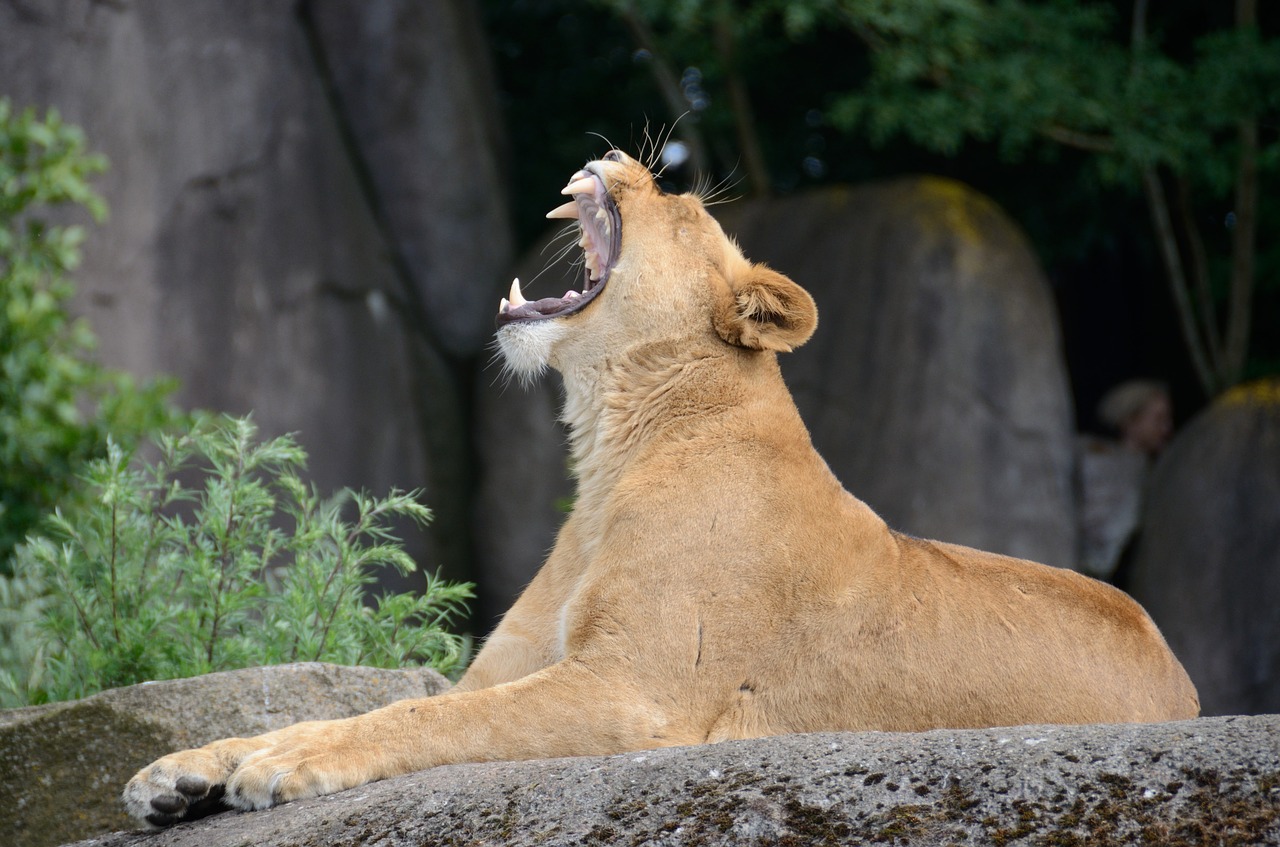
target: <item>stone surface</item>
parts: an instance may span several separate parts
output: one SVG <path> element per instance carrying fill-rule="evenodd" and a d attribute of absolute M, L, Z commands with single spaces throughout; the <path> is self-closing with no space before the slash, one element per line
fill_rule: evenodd
<path fill-rule="evenodd" d="M 1061 566 L 1075 565 L 1077 546 L 1073 490 L 1073 419 L 1056 315 L 1048 285 L 1024 236 L 993 202 L 960 184 L 936 178 L 913 178 L 856 188 L 836 188 L 784 198 L 748 201 L 712 209 L 751 259 L 769 263 L 812 292 L 819 307 L 819 325 L 813 340 L 795 352 L 780 357 L 783 371 L 819 452 L 850 491 L 870 504 L 896 529 Z M 503 531 L 480 543 L 477 568 L 492 592 L 513 598 L 540 565 L 564 516 L 551 509 L 552 495 L 565 487 L 564 433 L 553 424 L 560 398 L 553 379 L 504 389 L 494 367 L 479 390 L 498 395 L 487 402 L 501 413 L 477 442 L 481 473 L 478 515 L 501 514 Z M 563 259 L 539 276 L 556 250 L 551 237 L 516 264 L 529 297 L 559 295 L 567 286 Z"/>
<path fill-rule="evenodd" d="M 1231 389 L 1178 433 L 1152 472 L 1129 588 L 1153 616 L 1198 688 L 1204 714 L 1236 714 L 1280 711 L 1280 378 Z"/>
<path fill-rule="evenodd" d="M 473 4 L 462 1 L 335 3 L 322 0 L 46 1 L 0 3 L 0 79 L 16 106 L 54 107 L 85 131 L 91 149 L 107 154 L 112 168 L 96 183 L 112 208 L 108 224 L 91 229 L 78 273 L 79 303 L 98 335 L 104 361 L 138 374 L 171 373 L 182 381 L 182 404 L 254 416 L 266 433 L 297 432 L 311 456 L 310 473 L 323 490 L 422 488 L 438 517 L 427 536 L 413 535 L 410 549 L 425 567 L 463 569 L 469 556 L 468 370 L 449 358 L 477 353 L 484 342 L 511 248 L 492 126 L 497 109 Z"/>
<path fill-rule="evenodd" d="M 444 0 L 310 0 L 309 13 L 325 49 L 342 113 L 347 117 L 367 168 L 375 200 L 400 253 L 401 269 L 418 295 L 419 317 L 449 355 L 464 358 L 476 355 L 492 339 L 495 302 L 506 289 L 501 279 L 512 257 L 506 183 L 498 166 L 505 144 L 493 104 L 495 87 L 477 4 Z"/>
<path fill-rule="evenodd" d="M 53 845 L 129 826 L 119 795 L 126 781 L 141 767 L 167 753 L 204 744 L 222 737 L 255 735 L 301 721 L 353 716 L 401 699 L 434 695 L 450 687 L 445 679 L 430 669 L 388 670 L 304 663 L 217 673 L 191 679 L 156 682 L 108 691 L 79 701 L 0 712 L 0 832 L 7 833 L 2 842 L 13 847 Z"/>
<path fill-rule="evenodd" d="M 1267 717 L 1206 719 L 1159 725 L 1040 727 L 905 734 L 815 734 L 643 752 L 610 757 L 444 767 L 262 812 L 219 815 L 154 834 L 117 834 L 85 843 L 105 847 L 187 847 L 395 845 L 805 845 L 875 843 L 921 845 L 1235 845 L 1275 844 L 1280 835 L 1280 718 Z"/>

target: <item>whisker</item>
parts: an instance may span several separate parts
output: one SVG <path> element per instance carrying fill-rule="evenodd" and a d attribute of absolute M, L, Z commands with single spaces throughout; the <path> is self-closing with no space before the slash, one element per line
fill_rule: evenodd
<path fill-rule="evenodd" d="M 671 139 L 680 123 L 690 112 L 686 109 L 666 130 L 665 137 L 660 139 L 661 143 L 661 148 L 664 149 Z"/>
<path fill-rule="evenodd" d="M 729 174 L 713 185 L 709 174 L 700 174 L 691 193 L 705 206 L 712 206 L 730 202 L 739 199 L 741 195 L 729 196 L 729 193 L 742 183 L 746 175 L 739 175 L 739 164 L 735 164 Z"/>
<path fill-rule="evenodd" d="M 549 271 L 562 265 L 564 258 L 576 249 L 578 245 L 576 239 L 558 246 L 550 257 L 547 257 L 543 266 L 534 276 L 522 283 L 522 287 L 529 286 L 536 282 Z M 580 253 L 565 268 L 565 278 L 573 285 L 572 274 L 580 273 L 585 261 L 585 256 Z M 553 247 L 555 242 L 563 237 L 576 231 L 576 225 L 571 225 L 565 231 L 557 235 L 543 247 L 541 253 L 545 255 L 547 251 Z"/>
<path fill-rule="evenodd" d="M 660 125 L 655 136 L 651 131 L 651 121 L 646 117 L 644 129 L 644 139 L 648 146 L 648 153 L 644 153 L 644 147 L 641 148 L 641 160 L 651 172 L 659 160 L 661 149 L 661 137 L 664 127 Z"/>
<path fill-rule="evenodd" d="M 745 175 L 740 175 L 735 178 L 733 172 L 720 181 L 716 186 L 712 187 L 706 195 L 700 198 L 704 206 L 711 206 L 729 203 L 742 198 L 741 194 L 729 195 L 745 180 Z"/>
<path fill-rule="evenodd" d="M 589 131 L 585 134 L 594 136 L 602 140 L 610 150 L 617 149 L 610 139 L 601 133 L 593 131 Z"/>
<path fill-rule="evenodd" d="M 550 239 L 540 252 L 544 253 L 554 245 L 555 243 L 564 239 L 578 234 L 580 225 L 576 223 L 571 223 L 566 225 Z"/>

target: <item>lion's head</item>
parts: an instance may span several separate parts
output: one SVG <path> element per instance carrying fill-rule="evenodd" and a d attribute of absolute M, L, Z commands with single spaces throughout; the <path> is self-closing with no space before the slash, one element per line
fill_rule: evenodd
<path fill-rule="evenodd" d="M 550 366 L 562 371 L 569 367 L 603 361 L 608 354 L 655 342 L 712 343 L 759 351 L 788 351 L 807 341 L 816 327 L 817 311 L 811 296 L 791 280 L 761 264 L 749 262 L 695 195 L 664 193 L 647 167 L 615 149 L 574 174 L 562 192 L 573 199 L 549 213 L 548 218 L 577 219 L 583 256 L 583 289 L 567 291 L 563 297 L 526 301 L 517 279 L 500 305 L 498 341 L 510 369 L 528 377 Z"/>

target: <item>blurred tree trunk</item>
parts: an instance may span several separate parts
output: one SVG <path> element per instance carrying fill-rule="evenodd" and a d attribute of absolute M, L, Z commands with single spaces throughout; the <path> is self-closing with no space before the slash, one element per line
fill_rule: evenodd
<path fill-rule="evenodd" d="M 771 182 L 756 128 L 754 114 L 748 93 L 737 63 L 736 40 L 733 27 L 735 11 L 731 3 L 721 2 L 717 5 L 713 26 L 715 44 L 727 85 L 739 148 L 744 160 L 748 182 L 753 196 L 768 196 L 771 192 Z"/>
<path fill-rule="evenodd" d="M 689 112 L 689 105 L 682 91 L 678 75 L 664 52 L 659 49 L 653 33 L 645 19 L 628 4 L 618 4 L 614 9 L 630 31 L 637 47 L 648 52 L 655 82 L 670 111 L 673 124 L 673 132 L 677 132 L 689 151 L 688 162 L 693 172 L 699 174 L 708 173 L 708 159 L 702 138 L 693 122 L 680 120 Z M 660 157 L 662 151 L 655 148 L 653 156 Z"/>
<path fill-rule="evenodd" d="M 1189 192 L 1185 179 L 1178 179 L 1180 215 L 1176 226 L 1161 176 L 1153 165 L 1142 168 L 1143 186 L 1171 293 L 1178 313 L 1180 327 L 1194 369 L 1205 394 L 1211 398 L 1242 380 L 1244 373 L 1250 331 L 1255 272 L 1258 189 L 1258 128 L 1256 118 L 1240 120 L 1237 133 L 1239 148 L 1234 209 L 1228 226 L 1232 228 L 1231 268 L 1225 312 L 1225 327 L 1219 330 L 1220 318 L 1212 298 L 1202 239 L 1190 210 Z M 1145 44 L 1147 0 L 1135 0 L 1131 41 L 1135 59 Z M 1245 29 L 1257 26 L 1257 0 L 1236 0 L 1236 28 Z"/>
<path fill-rule="evenodd" d="M 1258 188 L 1258 124 L 1255 118 L 1240 121 L 1238 132 L 1240 150 L 1236 184 L 1235 223 L 1232 244 L 1232 268 L 1229 294 L 1228 321 L 1223 359 L 1224 376 L 1228 385 L 1237 382 L 1242 378 L 1247 352 L 1251 320 L 1255 270 Z M 1236 26 L 1241 29 L 1257 27 L 1257 0 L 1236 0 Z"/>

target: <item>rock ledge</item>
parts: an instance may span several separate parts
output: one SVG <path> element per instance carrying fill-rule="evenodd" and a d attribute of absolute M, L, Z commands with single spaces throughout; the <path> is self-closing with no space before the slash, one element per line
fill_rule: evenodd
<path fill-rule="evenodd" d="M 375 845 L 672 845 L 889 843 L 894 844 L 1163 845 L 1280 843 L 1280 716 L 1205 718 L 1158 725 L 1042 726 L 913 734 L 851 733 L 800 735 L 591 758 L 446 766 L 263 812 L 220 815 L 153 834 L 125 832 L 83 843 L 107 847 Z"/>

